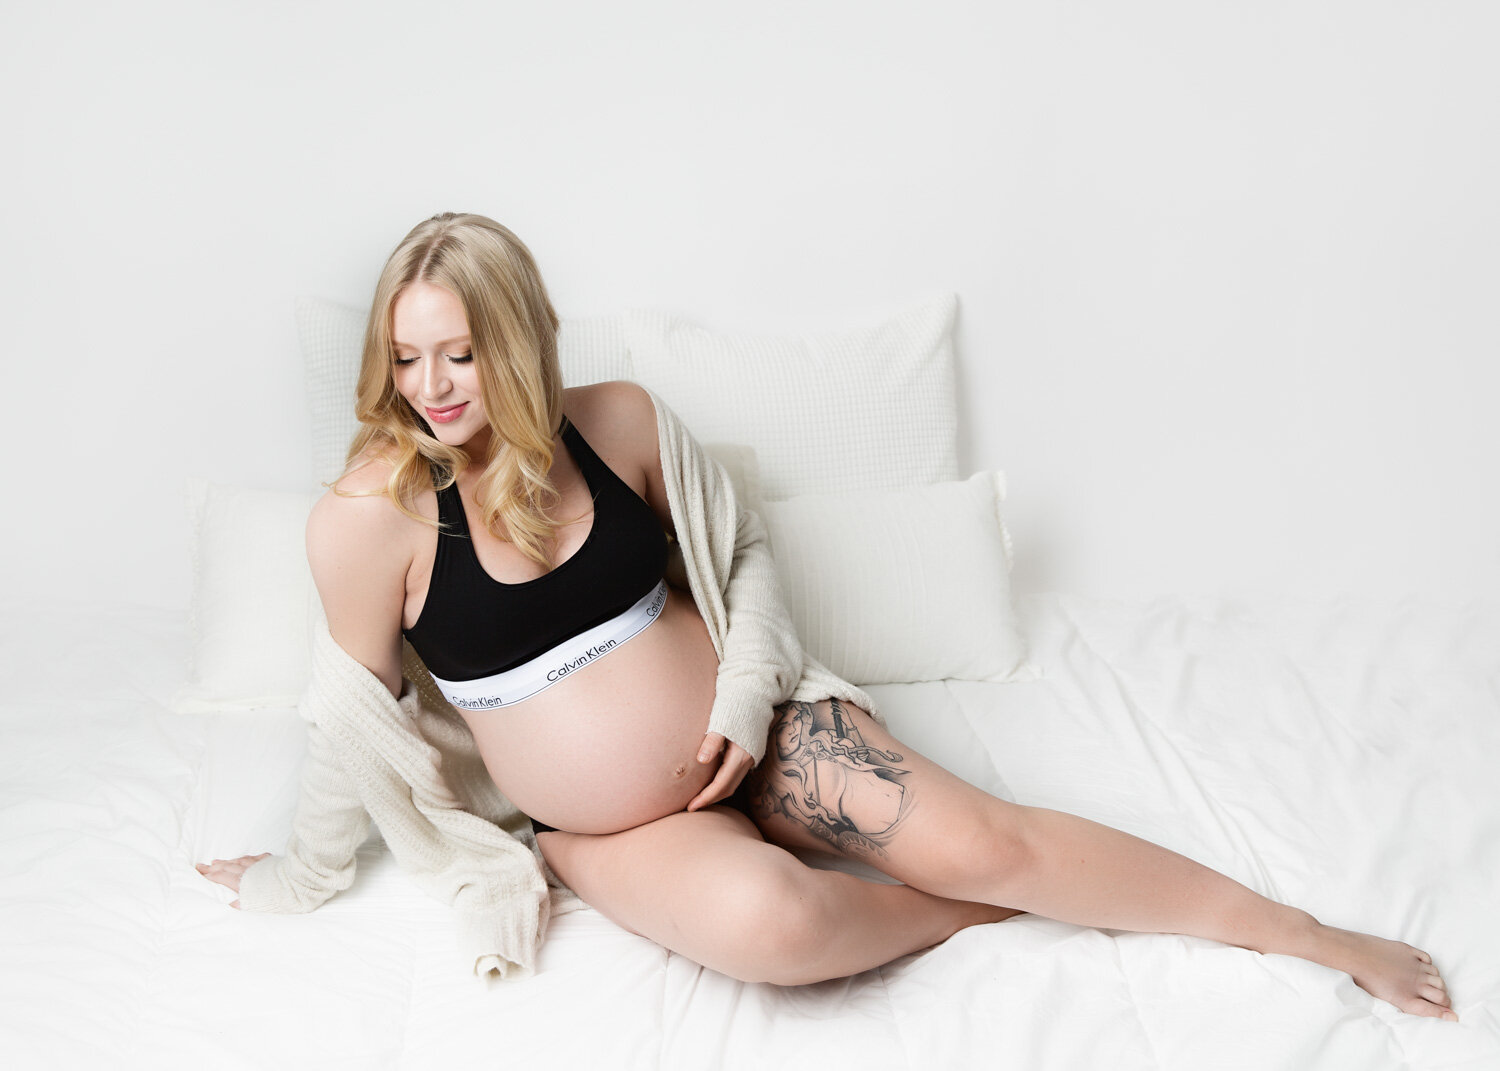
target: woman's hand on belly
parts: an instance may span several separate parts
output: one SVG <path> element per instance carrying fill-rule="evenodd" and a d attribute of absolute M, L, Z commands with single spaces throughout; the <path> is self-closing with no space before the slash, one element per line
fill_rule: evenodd
<path fill-rule="evenodd" d="M 687 811 L 695 811 L 726 799 L 732 795 L 744 778 L 754 766 L 754 760 L 749 752 L 716 732 L 710 732 L 705 737 L 697 757 L 699 763 L 711 767 L 717 759 L 718 765 L 713 779 L 687 806 Z"/>

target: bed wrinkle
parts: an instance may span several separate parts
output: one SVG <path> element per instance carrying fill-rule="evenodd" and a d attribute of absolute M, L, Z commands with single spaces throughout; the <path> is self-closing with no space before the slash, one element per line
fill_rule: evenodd
<path fill-rule="evenodd" d="M 906 1034 L 902 1021 L 902 1017 L 898 1012 L 897 1003 L 891 989 L 891 983 L 886 972 L 891 963 L 875 967 L 872 972 L 879 980 L 882 993 L 886 1000 L 888 1011 L 888 1019 L 892 1025 L 894 1033 L 900 1043 L 903 1062 L 908 1071 L 924 1071 L 925 1065 L 916 1065 L 912 1059 L 912 1046 Z M 905 962 L 909 957 L 900 957 L 895 963 Z"/>
<path fill-rule="evenodd" d="M 1395 1023 L 1377 1016 L 1380 1020 L 1382 1028 L 1382 1034 L 1386 1041 L 1388 1048 L 1400 1062 L 1392 1066 L 1394 1071 L 1414 1071 L 1416 1066 L 1406 1049 L 1402 1037 L 1403 1031 L 1398 1030 Z M 1331 1032 L 1327 1036 L 1331 1036 Z"/>
<path fill-rule="evenodd" d="M 130 987 L 141 995 L 141 1004 L 152 1010 L 168 1006 L 168 1001 L 157 998 L 158 981 L 161 975 L 161 966 L 170 937 L 167 921 L 167 913 L 164 909 L 160 915 L 160 924 L 157 935 L 156 948 L 144 983 L 138 987 Z M 141 1058 L 154 1057 L 155 1053 L 146 1048 L 146 1017 L 138 1008 L 132 1019 L 136 1027 L 136 1055 Z M 161 1020 L 155 1020 L 151 1036 L 159 1038 L 164 1033 Z"/>
<path fill-rule="evenodd" d="M 406 1059 L 407 1055 L 414 1009 L 416 1005 L 414 993 L 421 972 L 416 968 L 416 951 L 408 944 L 407 984 L 404 996 L 404 1004 L 399 1043 L 396 1049 L 396 1057 L 391 1066 L 395 1068 L 402 1068 L 408 1066 Z"/>
<path fill-rule="evenodd" d="M 1262 885 L 1256 891 L 1274 900 L 1285 902 L 1285 898 L 1259 854 L 1254 850 L 1240 825 L 1229 815 L 1227 807 L 1210 794 L 1169 734 L 1133 699 L 1120 671 L 1102 655 L 1077 619 L 1063 608 L 1064 613 L 1081 643 L 1107 672 L 1121 701 L 1130 716 L 1140 742 L 1152 759 L 1154 768 L 1161 771 L 1168 770 L 1167 756 L 1174 759 L 1173 765 L 1193 788 L 1212 821 L 1230 845 L 1255 872 Z M 1153 608 L 1162 600 L 1153 600 Z"/>
<path fill-rule="evenodd" d="M 1342 731 L 1344 741 L 1361 751 L 1373 749 L 1383 754 L 1387 752 L 1372 741 L 1362 736 L 1353 726 L 1339 715 L 1337 706 L 1322 701 L 1307 671 L 1283 653 L 1286 665 L 1299 693 L 1304 696 L 1311 707 L 1320 715 L 1317 719 L 1321 731 L 1319 735 L 1331 745 L 1337 746 L 1338 738 L 1328 731 L 1329 724 Z"/>
<path fill-rule="evenodd" d="M 1159 1071 L 1165 1071 L 1156 1042 L 1147 1027 L 1130 973 L 1125 964 L 1120 944 L 1116 937 L 1100 932 L 1108 944 L 1119 975 L 1127 994 L 1129 1005 L 1150 1058 L 1151 1066 Z"/>
<path fill-rule="evenodd" d="M 175 855 L 168 852 L 168 861 L 163 871 L 163 889 L 153 950 L 147 970 L 147 976 L 141 985 L 127 987 L 137 996 L 137 1005 L 130 1017 L 135 1029 L 133 1054 L 144 1062 L 152 1054 L 147 1047 L 147 1012 L 169 1006 L 170 1001 L 158 997 L 163 960 L 172 936 L 168 922 L 169 906 L 173 885 L 170 868 L 174 860 L 182 860 L 185 867 L 193 862 L 193 847 L 188 841 L 186 814 L 198 799 L 203 777 L 203 755 L 207 748 L 201 731 L 196 737 L 198 754 L 192 759 L 173 748 L 174 753 L 187 764 L 191 779 L 190 793 L 170 808 L 178 826 Z M 158 713 L 151 718 L 161 736 L 167 740 L 172 739 L 160 722 Z M 161 1037 L 161 1021 L 153 1018 L 153 1037 Z"/>
<path fill-rule="evenodd" d="M 1001 798 L 1015 803 L 1014 793 L 1000 770 L 998 759 L 976 728 L 973 715 L 953 684 L 951 678 L 938 682 L 942 687 L 942 694 L 948 709 L 957 711 L 966 735 L 967 754 L 983 756 L 991 784 L 978 786 Z M 946 764 L 950 772 L 959 774 L 967 779 L 972 769 L 961 771 Z"/>
<path fill-rule="evenodd" d="M 668 1047 L 666 1041 L 668 983 L 670 976 L 670 960 L 678 954 L 662 946 L 658 956 L 661 966 L 656 973 L 658 981 L 657 1012 L 657 1028 L 654 1034 L 656 1042 L 656 1057 L 654 1063 L 657 1071 L 665 1071 Z M 699 972 L 695 977 L 701 977 L 701 972 L 705 969 L 700 966 Z"/>

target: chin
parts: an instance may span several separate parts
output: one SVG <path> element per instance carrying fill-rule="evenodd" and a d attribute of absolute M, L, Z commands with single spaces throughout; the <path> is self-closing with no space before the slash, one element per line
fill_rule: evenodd
<path fill-rule="evenodd" d="M 459 447 L 472 440 L 477 432 L 473 429 L 456 428 L 451 425 L 436 425 L 423 415 L 420 419 L 423 426 L 431 437 L 448 446 Z"/>
<path fill-rule="evenodd" d="M 482 427 L 461 437 L 456 434 L 444 440 L 448 445 L 465 450 L 471 457 L 476 459 L 482 456 L 487 428 Z"/>

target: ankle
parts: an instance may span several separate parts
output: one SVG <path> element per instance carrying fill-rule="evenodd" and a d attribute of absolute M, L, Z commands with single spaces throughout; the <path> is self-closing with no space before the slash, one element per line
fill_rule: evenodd
<path fill-rule="evenodd" d="M 1327 949 L 1330 931 L 1311 914 L 1302 910 L 1284 906 L 1284 911 L 1276 926 L 1267 936 L 1262 947 L 1255 949 L 1263 953 L 1292 955 L 1300 958 L 1313 960 Z"/>
<path fill-rule="evenodd" d="M 1262 899 L 1251 911 L 1223 922 L 1215 931 L 1204 930 L 1200 935 L 1264 954 L 1283 954 L 1313 959 L 1309 952 L 1326 944 L 1325 928 L 1309 913 L 1289 906 Z"/>

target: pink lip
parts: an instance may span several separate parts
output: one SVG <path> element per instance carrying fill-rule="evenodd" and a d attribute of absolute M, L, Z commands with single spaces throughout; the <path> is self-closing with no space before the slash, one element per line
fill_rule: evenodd
<path fill-rule="evenodd" d="M 440 409 L 426 408 L 425 410 L 430 420 L 440 423 L 447 423 L 457 418 L 468 403 L 461 404 Z"/>

